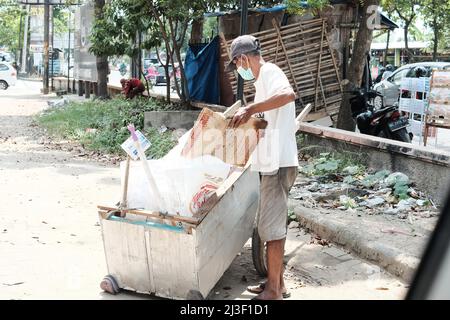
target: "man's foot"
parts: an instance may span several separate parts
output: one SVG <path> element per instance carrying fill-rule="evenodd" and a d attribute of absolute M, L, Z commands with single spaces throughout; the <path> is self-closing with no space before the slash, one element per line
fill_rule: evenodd
<path fill-rule="evenodd" d="M 281 293 L 279 294 L 275 293 L 277 292 L 266 290 L 265 290 L 253 298 L 251 299 L 254 300 L 283 300 L 283 297 Z"/>
<path fill-rule="evenodd" d="M 246 290 L 250 292 L 255 294 L 259 294 L 263 292 L 265 288 L 265 284 L 266 283 L 262 282 L 257 285 L 253 286 L 248 286 Z M 282 297 L 285 299 L 289 298 L 292 295 L 287 291 L 286 287 L 281 289 L 282 293 Z"/>

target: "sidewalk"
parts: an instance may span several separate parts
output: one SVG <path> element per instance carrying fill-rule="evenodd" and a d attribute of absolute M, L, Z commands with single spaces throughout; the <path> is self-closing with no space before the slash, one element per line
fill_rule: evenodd
<path fill-rule="evenodd" d="M 408 282 L 412 279 L 430 235 L 434 229 L 438 217 L 433 217 L 425 219 L 416 219 L 410 215 L 407 220 L 401 220 L 396 217 L 384 214 L 378 215 L 368 215 L 357 211 L 353 212 L 320 208 L 307 208 L 302 205 L 302 201 L 290 199 L 289 208 L 293 210 L 301 227 L 311 231 L 321 237 L 355 253 L 360 257 L 380 266 L 392 274 Z"/>

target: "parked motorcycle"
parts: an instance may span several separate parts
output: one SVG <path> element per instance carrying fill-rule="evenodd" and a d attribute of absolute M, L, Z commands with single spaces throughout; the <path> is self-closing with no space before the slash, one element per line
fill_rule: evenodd
<path fill-rule="evenodd" d="M 398 108 L 398 104 L 388 107 L 381 106 L 380 108 L 374 108 L 374 101 L 377 96 L 381 96 L 379 93 L 371 89 L 366 89 L 356 88 L 348 93 L 352 95 L 350 100 L 352 115 L 355 120 L 359 130 L 361 133 L 410 143 L 412 138 L 406 129 L 409 123 L 407 116 L 402 115 Z"/>

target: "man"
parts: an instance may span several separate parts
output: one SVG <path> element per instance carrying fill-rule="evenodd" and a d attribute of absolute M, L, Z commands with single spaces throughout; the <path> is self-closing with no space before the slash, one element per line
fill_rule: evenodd
<path fill-rule="evenodd" d="M 392 75 L 393 71 L 395 70 L 394 67 L 390 64 L 388 64 L 385 69 L 385 71 L 382 76 L 381 81 L 385 80 L 386 79 L 391 75 Z"/>
<path fill-rule="evenodd" d="M 244 80 L 256 80 L 254 84 L 256 90 L 254 102 L 238 110 L 230 123 L 231 127 L 236 127 L 248 121 L 252 115 L 263 114 L 264 118 L 268 123 L 264 135 L 251 158 L 252 170 L 260 171 L 260 199 L 257 222 L 258 230 L 261 240 L 266 242 L 268 275 L 267 282 L 256 286 L 247 287 L 247 290 L 254 293 L 259 293 L 254 299 L 261 300 L 281 299 L 288 296 L 283 279 L 284 270 L 283 265 L 284 248 L 287 231 L 287 204 L 289 191 L 294 183 L 298 173 L 298 155 L 295 134 L 296 130 L 295 119 L 295 94 L 284 72 L 277 66 L 271 63 L 265 62 L 261 56 L 259 40 L 249 34 L 237 38 L 232 42 L 231 49 L 232 60 L 227 67 L 227 71 L 235 69 Z"/>
<path fill-rule="evenodd" d="M 121 86 L 122 84 L 123 93 L 127 99 L 133 99 L 135 96 L 140 95 L 145 91 L 145 87 L 143 83 L 139 79 L 133 78 L 128 80 L 122 79 L 120 80 Z"/>

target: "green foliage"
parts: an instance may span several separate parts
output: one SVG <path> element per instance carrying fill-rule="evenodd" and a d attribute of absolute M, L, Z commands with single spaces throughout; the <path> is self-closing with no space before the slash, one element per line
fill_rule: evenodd
<path fill-rule="evenodd" d="M 300 15 L 305 14 L 310 9 L 313 13 L 317 13 L 318 10 L 322 9 L 326 6 L 329 5 L 329 0 L 309 0 L 305 1 L 293 0 L 286 0 L 285 2 L 288 8 L 287 11 L 291 14 L 295 14 Z"/>
<path fill-rule="evenodd" d="M 161 133 L 155 128 L 149 128 L 146 133 L 147 137 L 151 143 L 151 145 L 147 153 L 150 155 L 152 159 L 157 159 L 161 158 L 167 154 L 177 143 L 177 139 L 175 139 L 171 131 L 168 130 L 162 133 Z"/>
<path fill-rule="evenodd" d="M 19 44 L 19 35 L 21 14 L 23 14 L 23 10 L 21 8 L 15 0 L 0 0 L 0 48 L 3 46 L 7 48 L 12 53 L 16 54 Z"/>
<path fill-rule="evenodd" d="M 139 130 L 143 130 L 144 124 L 144 111 L 169 110 L 174 109 L 175 105 L 166 105 L 157 100 L 148 100 L 144 98 L 131 100 L 121 99 L 103 100 L 92 100 L 84 102 L 73 102 L 61 108 L 51 109 L 42 113 L 37 119 L 39 124 L 48 129 L 50 133 L 58 137 L 80 142 L 87 149 L 108 153 L 113 153 L 122 154 L 124 151 L 119 147 L 129 136 L 127 125 L 131 123 Z M 157 140 L 151 151 L 159 157 L 168 146 L 168 142 L 160 143 Z M 151 136 L 156 141 L 156 136 L 153 132 Z M 167 139 L 166 135 L 163 135 L 163 139 Z"/>
<path fill-rule="evenodd" d="M 139 48 L 136 43 L 136 36 L 139 31 L 146 35 L 145 39 L 141 45 L 141 49 L 149 49 L 160 44 L 154 22 L 148 14 L 148 7 L 145 0 L 138 0 L 134 1 L 128 0 L 113 0 L 106 2 L 102 12 L 95 19 L 93 28 L 90 35 L 91 44 L 90 52 L 98 56 L 114 56 L 127 55 L 132 57 L 137 55 Z"/>
<path fill-rule="evenodd" d="M 358 160 L 348 154 L 342 153 L 341 154 L 337 153 L 333 154 L 329 153 L 321 153 L 319 157 L 313 158 L 309 164 L 300 167 L 300 172 L 310 176 L 322 175 L 327 174 L 339 174 L 349 176 L 355 175 L 359 174 L 365 170 L 364 166 L 359 163 L 358 164 Z M 351 180 L 349 178 L 346 183 Z"/>

